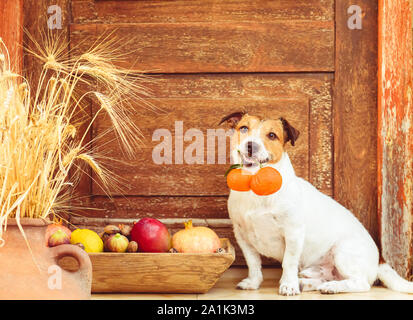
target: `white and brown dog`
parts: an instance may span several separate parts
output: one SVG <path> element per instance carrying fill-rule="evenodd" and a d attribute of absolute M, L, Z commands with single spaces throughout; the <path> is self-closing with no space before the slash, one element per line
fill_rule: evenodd
<path fill-rule="evenodd" d="M 283 118 L 266 120 L 241 112 L 237 112 L 223 118 L 221 122 L 229 122 L 234 130 L 231 143 L 232 147 L 231 155 L 234 163 L 241 163 L 253 173 L 259 169 L 259 164 L 272 167 L 278 170 L 282 176 L 282 188 L 277 192 L 268 196 L 258 196 L 251 191 L 241 192 L 231 190 L 228 202 L 228 209 L 237 241 L 244 254 L 249 270 L 249 276 L 238 284 L 239 289 L 258 289 L 263 279 L 261 268 L 261 255 L 275 259 L 282 263 L 282 275 L 278 292 L 282 295 L 296 295 L 303 291 L 318 290 L 323 293 L 356 292 L 368 291 L 377 279 L 390 289 L 402 292 L 413 293 L 413 283 L 403 280 L 387 263 L 379 264 L 379 252 L 375 243 L 367 231 L 352 213 L 330 197 L 320 192 L 308 182 L 296 176 L 288 155 L 284 149 L 286 143 L 290 142 L 294 146 L 300 132 L 295 129 Z"/>

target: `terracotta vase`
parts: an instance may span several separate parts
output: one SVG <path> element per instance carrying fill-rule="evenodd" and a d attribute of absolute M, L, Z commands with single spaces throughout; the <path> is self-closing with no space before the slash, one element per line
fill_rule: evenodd
<path fill-rule="evenodd" d="M 45 245 L 45 234 L 47 226 L 50 222 L 40 219 L 31 219 L 25 218 L 20 221 L 29 244 L 31 253 L 15 219 L 7 219 L 7 231 L 3 234 L 4 246 L 0 248 L 0 299 L 53 299 L 90 299 L 91 293 L 92 266 L 88 254 L 78 246 L 67 244 L 50 248 Z M 67 256 L 75 257 L 79 266 L 76 272 L 66 271 L 57 266 L 58 260 Z"/>

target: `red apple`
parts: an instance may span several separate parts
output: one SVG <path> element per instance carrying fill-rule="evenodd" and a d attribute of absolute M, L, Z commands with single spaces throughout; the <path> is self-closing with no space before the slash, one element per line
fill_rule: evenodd
<path fill-rule="evenodd" d="M 135 223 L 132 229 L 130 234 L 131 240 L 138 243 L 138 250 L 142 252 L 168 252 L 171 247 L 171 237 L 169 232 L 165 225 L 157 219 L 149 218 L 142 218 L 139 222 Z"/>

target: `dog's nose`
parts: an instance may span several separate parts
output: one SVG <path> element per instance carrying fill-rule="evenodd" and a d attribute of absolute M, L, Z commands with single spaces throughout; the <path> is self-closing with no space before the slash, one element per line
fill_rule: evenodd
<path fill-rule="evenodd" d="M 247 144 L 247 152 L 249 157 L 250 157 L 254 154 L 258 152 L 259 148 L 259 145 L 256 143 L 252 141 L 248 141 Z"/>

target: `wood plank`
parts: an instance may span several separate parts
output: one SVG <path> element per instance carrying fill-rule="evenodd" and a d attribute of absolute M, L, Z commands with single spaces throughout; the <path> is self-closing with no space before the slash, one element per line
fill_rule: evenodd
<path fill-rule="evenodd" d="M 334 17 L 334 0 L 300 0 L 292 1 L 288 0 L 268 1 L 234 0 L 217 1 L 211 0 L 196 0 L 184 1 L 180 0 L 152 1 L 118 1 L 72 0 L 72 10 L 74 23 L 169 23 L 204 22 L 226 22 L 230 21 L 237 22 L 253 21 L 260 22 L 271 22 L 277 20 L 309 20 L 332 21 Z"/>
<path fill-rule="evenodd" d="M 0 36 L 8 49 L 10 58 L 11 70 L 19 74 L 22 72 L 23 62 L 23 53 L 22 49 L 23 41 L 23 0 L 2 0 L 0 3 Z M 1 47 L 1 52 L 4 50 Z M 4 51 L 3 54 L 7 55 Z"/>
<path fill-rule="evenodd" d="M 136 159 L 130 160 L 124 165 L 118 162 L 109 164 L 111 171 L 122 179 L 124 187 L 123 195 L 227 195 L 229 191 L 225 181 L 224 174 L 230 163 L 229 136 L 221 142 L 212 135 L 208 139 L 208 130 L 218 129 L 217 119 L 237 110 L 246 108 L 251 114 L 263 114 L 270 118 L 286 117 L 300 132 L 308 132 L 309 112 L 308 98 L 287 98 L 247 99 L 234 99 L 230 98 L 222 99 L 158 99 L 163 110 L 162 114 L 156 115 L 150 110 L 140 112 L 133 116 L 133 121 L 139 125 L 142 132 L 147 139 L 143 148 L 137 152 Z M 290 150 L 290 155 L 298 175 L 308 179 L 309 152 L 308 147 L 308 135 L 302 134 L 300 143 Z M 163 139 L 154 139 L 154 131 L 161 129 L 170 132 L 172 141 L 168 145 L 171 151 L 171 163 L 159 163 L 155 158 L 158 153 L 156 149 Z M 183 142 L 184 137 L 189 129 L 199 130 L 202 155 L 198 163 L 189 163 L 189 159 L 186 154 L 188 146 L 195 140 Z M 107 134 L 96 143 L 95 150 L 98 154 L 105 152 L 105 156 L 122 161 L 127 161 L 117 144 L 111 144 L 111 148 L 107 148 L 109 141 L 115 141 L 116 137 L 111 134 Z M 95 137 L 103 134 L 110 126 L 110 117 L 102 117 L 96 121 L 94 131 Z M 93 195 L 105 195 L 104 191 L 100 188 L 98 183 L 94 182 L 92 188 Z M 218 163 L 219 152 L 223 156 L 224 164 Z M 230 130 L 222 128 L 223 135 Z M 215 141 L 215 145 L 209 144 L 208 140 Z M 112 194 L 119 194 L 116 190 L 112 189 Z M 183 128 L 179 130 L 176 120 Z M 181 142 L 183 148 L 177 151 Z"/>
<path fill-rule="evenodd" d="M 107 225 L 129 224 L 131 225 L 136 222 L 145 217 L 142 215 L 136 218 L 122 218 L 118 217 L 112 218 L 77 216 L 72 216 L 70 222 L 75 226 L 79 228 L 82 226 L 88 226 L 92 229 L 99 233 L 103 231 L 103 228 Z M 207 219 L 203 218 L 190 218 L 192 221 L 194 226 L 204 226 L 212 228 L 227 228 L 232 227 L 232 221 L 228 218 Z M 171 230 L 180 229 L 184 228 L 184 223 L 190 219 L 181 217 L 175 218 L 166 217 L 164 218 L 156 218 L 163 223 Z"/>
<path fill-rule="evenodd" d="M 89 210 L 84 210 L 79 213 L 86 217 L 93 217 L 105 219 L 110 218 L 138 219 L 143 217 L 164 218 L 202 218 L 206 219 L 217 218 L 228 218 L 227 205 L 227 196 L 216 197 L 201 196 L 188 197 L 160 196 L 140 197 L 136 196 L 126 197 L 116 197 L 110 198 L 103 196 L 93 196 L 90 203 L 91 204 L 80 202 L 83 207 L 92 208 Z"/>
<path fill-rule="evenodd" d="M 336 1 L 336 62 L 334 106 L 334 197 L 342 204 L 353 212 L 370 232 L 374 239 L 378 242 L 377 203 L 377 65 L 377 1 L 371 0 L 362 0 L 357 3 L 362 8 L 362 29 L 349 29 L 346 22 L 350 16 L 346 11 L 354 3 L 350 0 Z"/>
<path fill-rule="evenodd" d="M 334 23 L 327 21 L 294 21 L 267 22 L 259 23 L 252 22 L 198 23 L 158 23 L 126 24 L 89 24 L 85 25 L 75 24 L 71 25 L 71 38 L 74 46 L 80 44 L 78 49 L 81 50 L 92 43 L 103 34 L 113 33 L 113 36 L 123 40 L 122 47 L 122 52 L 134 52 L 127 55 L 121 65 L 129 68 L 133 67 L 153 73 L 252 72 L 327 71 L 334 71 Z"/>
<path fill-rule="evenodd" d="M 175 74 L 152 75 L 154 81 L 150 85 L 153 97 L 158 98 L 240 98 L 262 97 L 264 98 L 281 97 L 308 97 L 312 103 L 321 104 L 320 108 L 327 108 L 331 103 L 332 95 L 331 97 L 332 88 L 333 74 L 329 73 L 319 73 L 315 74 L 301 73 L 286 73 L 274 74 L 268 73 L 246 74 L 242 73 L 240 74 Z M 216 120 L 220 120 L 219 115 Z"/>
<path fill-rule="evenodd" d="M 407 0 L 399 0 L 393 1 L 379 0 L 379 88 L 378 169 L 379 190 L 378 194 L 380 233 L 383 258 L 402 276 L 407 278 L 411 273 L 413 244 L 412 233 L 413 195 L 413 99 L 412 95 L 413 89 L 412 16 L 413 12 L 412 4 Z"/>

